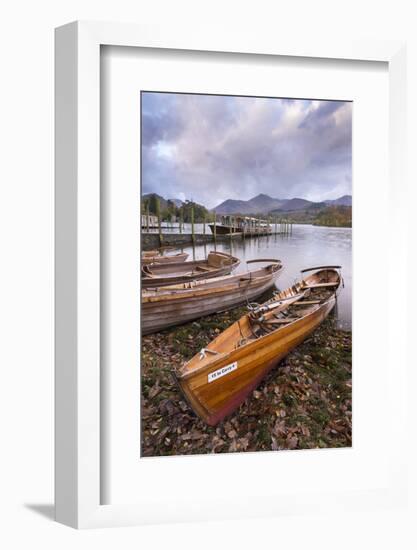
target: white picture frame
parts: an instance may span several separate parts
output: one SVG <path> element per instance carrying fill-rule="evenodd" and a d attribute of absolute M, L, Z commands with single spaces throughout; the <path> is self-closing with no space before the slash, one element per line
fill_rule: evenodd
<path fill-rule="evenodd" d="M 76 528 L 129 525 L 141 523 L 185 519 L 175 501 L 166 503 L 166 509 L 158 514 L 154 506 L 145 511 L 132 504 L 101 504 L 100 452 L 101 409 L 100 394 L 100 49 L 101 45 L 275 55 L 309 58 L 343 59 L 387 62 L 389 72 L 390 168 L 390 186 L 399 192 L 404 184 L 405 118 L 405 45 L 400 42 L 376 41 L 352 41 L 328 42 L 324 40 L 288 42 L 275 36 L 256 34 L 249 35 L 242 31 L 217 31 L 215 37 L 209 29 L 174 29 L 107 23 L 75 22 L 56 29 L 56 346 L 56 520 Z M 363 492 L 350 500 L 353 507 L 359 498 L 371 507 L 378 499 L 391 504 L 404 498 L 405 480 L 403 475 L 391 475 L 383 495 L 375 491 Z M 284 503 L 276 503 L 271 512 L 306 511 L 309 507 L 324 508 L 334 502 L 324 494 L 319 500 L 314 495 L 289 499 Z M 405 415 L 401 399 L 406 373 L 405 353 L 400 353 L 396 370 L 399 391 L 393 398 L 399 420 Z M 397 450 L 393 458 L 392 470 L 401 470 L 402 447 L 399 433 Z M 214 519 L 224 517 L 223 510 L 209 516 Z M 228 517 L 239 517 L 240 510 L 238 506 Z M 394 223 L 402 225 L 398 213 L 394 213 Z M 196 513 L 192 519 L 200 519 Z"/>

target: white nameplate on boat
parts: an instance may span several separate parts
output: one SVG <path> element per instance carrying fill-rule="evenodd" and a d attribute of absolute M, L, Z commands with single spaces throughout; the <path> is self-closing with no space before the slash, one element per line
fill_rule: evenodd
<path fill-rule="evenodd" d="M 225 375 L 226 375 L 233 371 L 237 369 L 237 362 L 234 362 L 217 370 L 209 374 L 208 375 L 208 383 L 210 383 Z"/>

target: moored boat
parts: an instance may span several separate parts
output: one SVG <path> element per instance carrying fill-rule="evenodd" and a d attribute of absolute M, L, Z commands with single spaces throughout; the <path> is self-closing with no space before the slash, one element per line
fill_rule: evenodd
<path fill-rule="evenodd" d="M 268 262 L 268 264 L 253 270 L 238 274 L 195 281 L 153 289 L 148 288 L 142 289 L 142 334 L 147 334 L 155 332 L 211 314 L 227 310 L 246 302 L 249 302 L 274 286 L 276 280 L 284 268 L 279 260 L 252 260 L 246 263 Z"/>
<path fill-rule="evenodd" d="M 157 251 L 146 251 L 142 253 L 142 266 L 152 264 L 169 264 L 185 262 L 189 255 L 186 253 L 179 253 L 167 255 L 162 255 Z"/>
<path fill-rule="evenodd" d="M 166 264 L 154 264 L 142 266 L 142 288 L 157 287 L 216 277 L 227 275 L 240 264 L 240 260 L 232 255 L 220 252 L 213 251 L 208 254 L 207 259 L 187 262 Z"/>
<path fill-rule="evenodd" d="M 215 233 L 221 235 L 239 233 L 246 235 L 267 235 L 272 232 L 272 228 L 268 221 L 246 216 L 222 216 L 219 221 L 209 224 L 209 226 L 213 234 Z"/>
<path fill-rule="evenodd" d="M 337 293 L 342 281 L 338 265 L 307 269 L 302 272 L 315 271 L 286 290 L 276 293 L 272 299 L 262 305 L 252 304 L 250 312 L 239 319 L 184 365 L 175 375 L 180 388 L 195 413 L 209 425 L 215 425 L 237 408 L 275 365 L 314 331 L 328 315 L 335 305 Z"/>

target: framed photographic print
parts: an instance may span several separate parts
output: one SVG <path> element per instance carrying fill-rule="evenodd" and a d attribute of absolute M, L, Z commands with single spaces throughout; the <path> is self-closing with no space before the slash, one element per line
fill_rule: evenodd
<path fill-rule="evenodd" d="M 401 189 L 404 133 L 403 81 L 405 77 L 403 44 L 383 42 L 326 44 L 316 42 L 294 45 L 265 36 L 247 42 L 244 35 L 169 32 L 105 23 L 73 23 L 56 30 L 56 519 L 77 528 L 181 520 L 252 517 L 339 506 L 356 508 L 401 502 L 406 478 L 392 473 L 403 461 L 401 429 L 394 449 L 383 445 L 387 426 L 401 426 L 403 379 L 387 369 L 395 354 L 397 371 L 405 373 L 405 357 L 397 350 L 405 334 L 387 313 L 395 302 L 401 310 L 401 257 L 393 237 L 375 226 L 371 214 L 375 209 L 392 224 L 402 224 L 393 206 Z"/>
<path fill-rule="evenodd" d="M 258 451 L 351 446 L 352 397 L 351 344 L 352 105 L 350 101 L 196 94 L 141 91 L 142 268 L 142 334 L 141 357 L 142 381 L 142 456 Z M 279 370 L 273 368 L 286 356 Z"/>

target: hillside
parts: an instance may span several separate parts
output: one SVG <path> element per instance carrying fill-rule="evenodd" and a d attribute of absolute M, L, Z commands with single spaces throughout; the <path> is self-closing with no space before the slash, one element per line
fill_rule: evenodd
<path fill-rule="evenodd" d="M 315 225 L 337 227 L 352 227 L 352 206 L 337 205 L 335 206 L 329 206 L 327 207 L 317 214 L 313 223 Z"/>
<path fill-rule="evenodd" d="M 332 200 L 328 200 L 324 201 L 327 205 L 338 206 L 352 206 L 352 196 L 350 195 L 344 195 L 344 196 L 337 198 L 339 199 Z"/>
<path fill-rule="evenodd" d="M 250 215 L 255 214 L 264 214 L 281 215 L 285 213 L 304 211 L 311 209 L 319 209 L 328 206 L 351 206 L 352 202 L 352 198 L 349 194 L 333 200 L 329 200 L 322 202 L 315 202 L 305 199 L 297 197 L 290 199 L 279 199 L 271 197 L 265 194 L 260 194 L 248 200 L 242 200 L 228 199 L 216 206 L 215 210 L 217 214 L 221 215 L 244 214 Z"/>

